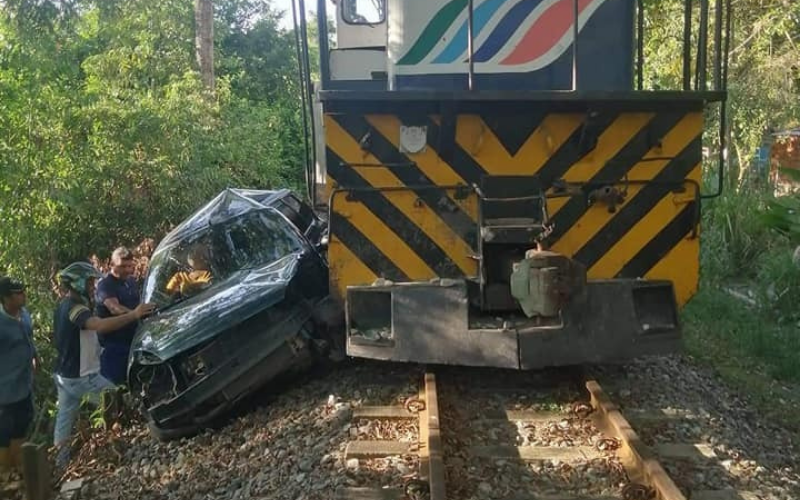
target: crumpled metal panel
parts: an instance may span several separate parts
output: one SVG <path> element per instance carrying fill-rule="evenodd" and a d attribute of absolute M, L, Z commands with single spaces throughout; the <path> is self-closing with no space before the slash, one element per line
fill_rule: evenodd
<path fill-rule="evenodd" d="M 287 190 L 258 190 L 227 188 L 181 223 L 162 239 L 154 253 L 154 257 L 160 252 L 213 224 L 218 224 L 251 211 L 267 209 L 277 200 L 291 192 Z"/>
<path fill-rule="evenodd" d="M 144 288 L 143 301 L 158 303 L 158 313 L 145 319 L 138 330 L 131 349 L 137 361 L 144 363 L 163 361 L 202 343 L 283 300 L 289 283 L 299 272 L 302 259 L 310 257 L 309 245 L 297 229 L 272 205 L 291 193 L 287 190 L 273 191 L 260 190 L 226 189 L 180 224 L 163 239 L 154 252 Z M 186 257 L 191 247 L 201 243 L 209 248 L 212 283 L 195 295 L 177 299 L 168 293 L 165 285 L 175 273 L 187 270 Z"/>
<path fill-rule="evenodd" d="M 299 254 L 293 253 L 282 259 L 262 268 L 238 272 L 228 277 L 224 282 L 216 284 L 209 290 L 180 304 L 146 320 L 138 331 L 131 350 L 142 350 L 154 355 L 162 360 L 168 359 L 215 336 L 235 323 L 240 323 L 261 311 L 283 300 L 285 291 L 289 281 L 296 273 Z"/>

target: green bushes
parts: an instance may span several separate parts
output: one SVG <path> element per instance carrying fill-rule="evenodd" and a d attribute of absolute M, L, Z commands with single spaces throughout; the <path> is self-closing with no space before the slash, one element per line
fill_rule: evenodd
<path fill-rule="evenodd" d="M 778 247 L 759 257 L 757 273 L 755 280 L 759 302 L 764 310 L 770 314 L 773 320 L 780 324 L 791 324 L 800 327 L 800 307 L 800 268 L 793 260 L 793 248 Z M 798 330 L 798 338 L 800 338 L 800 330 Z"/>
<path fill-rule="evenodd" d="M 747 189 L 736 192 L 727 187 L 721 197 L 704 202 L 701 226 L 701 272 L 706 282 L 713 282 L 754 277 L 758 273 L 753 264 L 761 254 L 776 244 L 775 239 L 763 222 L 761 215 L 766 206 L 766 201 L 769 196 L 766 191 L 757 189 Z"/>
<path fill-rule="evenodd" d="M 278 20 L 267 4 L 245 0 L 219 0 L 217 6 L 217 87 L 213 95 L 201 86 L 195 66 L 193 3 L 175 0 L 143 0 L 131 3 L 104 0 L 80 1 L 75 9 L 59 9 L 51 2 L 12 2 L 0 9 L 0 268 L 0 274 L 15 274 L 29 284 L 29 305 L 33 315 L 42 365 L 36 376 L 36 405 L 52 414 L 55 393 L 50 373 L 54 356 L 51 333 L 55 297 L 50 278 L 62 265 L 97 254 L 102 258 L 120 244 L 134 246 L 145 238 L 160 239 L 172 226 L 225 187 L 301 188 L 304 174 L 300 107 L 291 70 L 295 65 L 291 34 L 278 30 Z M 41 437 L 49 436 L 47 417 L 38 430 Z"/>
<path fill-rule="evenodd" d="M 719 198 L 707 201 L 704 207 L 701 243 L 701 291 L 687 307 L 684 315 L 689 345 L 696 354 L 707 358 L 712 351 L 715 355 L 743 360 L 753 359 L 773 378 L 800 382 L 800 268 L 793 260 L 796 241 L 776 224 L 771 209 L 776 201 L 768 189 L 747 186 L 736 191 L 730 188 Z M 731 287 L 750 298 L 749 303 L 728 293 Z"/>
<path fill-rule="evenodd" d="M 758 309 L 749 308 L 740 301 L 718 288 L 708 287 L 696 296 L 684 310 L 684 331 L 689 351 L 716 366 L 730 364 L 738 366 L 743 370 L 758 370 L 777 380 L 800 382 L 800 336 L 794 323 L 778 324 L 770 308 Z"/>
<path fill-rule="evenodd" d="M 101 0 L 82 4 L 82 9 L 28 16 L 10 9 L 0 14 L 0 154 L 0 271 L 18 275 L 33 285 L 32 289 L 46 296 L 51 273 L 69 261 L 107 252 L 119 244 L 135 245 L 145 237 L 157 238 L 225 186 L 301 188 L 303 181 L 302 133 L 299 107 L 288 72 L 294 56 L 290 34 L 278 31 L 275 16 L 266 9 L 252 30 L 229 22 L 220 32 L 218 85 L 213 97 L 201 85 L 194 67 L 192 3 L 148 0 L 129 5 Z M 252 75 L 241 69 L 250 58 L 257 58 L 260 67 L 273 65 L 284 70 L 268 82 L 265 75 Z M 219 2 L 224 15 L 237 17 L 240 10 L 256 8 L 248 2 Z M 269 42 L 268 53 L 246 52 L 255 39 Z M 257 77 L 263 86 L 257 97 L 241 82 L 252 82 Z"/>
<path fill-rule="evenodd" d="M 119 107 L 105 98 L 47 105 L 11 116 L 6 127 L 18 130 L 29 124 L 29 132 L 18 135 L 18 140 L 4 144 L 8 151 L 4 158 L 4 175 L 0 176 L 0 215 L 5 223 L 0 229 L 0 261 L 6 264 L 8 273 L 20 274 L 43 288 L 51 272 L 68 261 L 108 250 L 119 243 L 133 244 L 146 236 L 157 237 L 222 188 L 230 186 L 299 188 L 302 184 L 302 163 L 295 150 L 286 145 L 300 142 L 290 113 L 265 104 L 248 103 L 221 91 L 218 101 L 207 102 L 197 82 L 189 76 L 166 87 L 164 97 L 146 97 Z M 68 130 L 59 118 L 68 110 L 73 123 Z M 36 141 L 37 147 L 25 147 L 28 141 Z"/>

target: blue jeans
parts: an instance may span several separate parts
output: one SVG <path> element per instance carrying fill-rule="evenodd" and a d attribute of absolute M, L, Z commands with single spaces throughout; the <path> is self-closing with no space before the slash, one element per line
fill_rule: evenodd
<path fill-rule="evenodd" d="M 116 387 L 113 383 L 97 373 L 77 378 L 66 378 L 59 375 L 54 375 L 58 395 L 57 412 L 54 433 L 54 444 L 60 448 L 56 461 L 58 465 L 65 465 L 69 457 L 69 449 L 68 442 L 83 399 L 86 395 L 94 404 L 100 404 L 102 391 Z"/>

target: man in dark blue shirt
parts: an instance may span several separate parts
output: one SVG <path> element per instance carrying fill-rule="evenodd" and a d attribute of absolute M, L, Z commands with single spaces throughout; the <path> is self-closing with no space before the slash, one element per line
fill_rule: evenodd
<path fill-rule="evenodd" d="M 135 309 L 141 303 L 137 284 L 132 276 L 134 267 L 132 254 L 126 247 L 118 247 L 112 254 L 110 271 L 105 278 L 101 279 L 97 286 L 95 300 L 95 314 L 100 318 L 106 318 L 123 315 Z M 101 373 L 104 377 L 118 385 L 125 383 L 128 357 L 130 348 L 137 326 L 135 322 L 112 332 L 99 336 L 99 342 L 103 349 L 101 356 Z"/>

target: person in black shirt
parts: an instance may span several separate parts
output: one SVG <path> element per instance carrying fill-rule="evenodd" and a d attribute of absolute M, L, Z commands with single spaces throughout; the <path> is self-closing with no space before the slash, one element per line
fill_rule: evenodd
<path fill-rule="evenodd" d="M 114 383 L 100 375 L 100 349 L 97 335 L 114 331 L 153 312 L 154 304 L 139 304 L 135 309 L 124 314 L 103 319 L 91 314 L 91 298 L 94 294 L 96 280 L 102 276 L 91 264 L 84 262 L 74 262 L 58 273 L 59 282 L 69 294 L 58 303 L 54 318 L 54 333 L 57 352 L 57 361 L 54 375 L 58 396 L 58 408 L 54 432 L 54 443 L 59 449 L 56 460 L 57 467 L 64 467 L 69 457 L 68 441 L 83 397 L 88 395 L 96 401 L 102 391 L 114 387 Z"/>
<path fill-rule="evenodd" d="M 98 282 L 95 297 L 95 314 L 100 318 L 106 318 L 123 315 L 135 309 L 140 303 L 138 287 L 133 277 L 133 255 L 126 247 L 119 247 L 112 252 L 110 272 Z M 103 349 L 100 357 L 101 373 L 104 377 L 118 385 L 125 384 L 127 364 L 131 344 L 138 325 L 134 321 L 116 330 L 99 336 L 99 342 Z"/>

